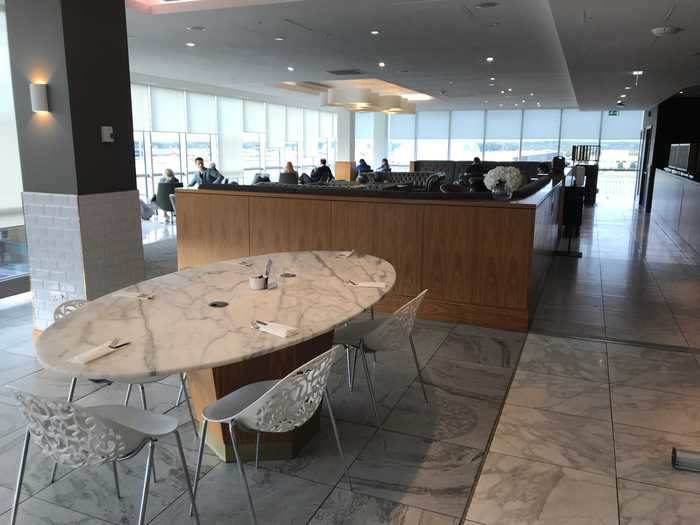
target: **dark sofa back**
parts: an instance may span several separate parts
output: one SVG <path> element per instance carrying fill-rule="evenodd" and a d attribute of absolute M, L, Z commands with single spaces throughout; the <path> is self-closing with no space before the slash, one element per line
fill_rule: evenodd
<path fill-rule="evenodd" d="M 446 172 L 446 182 L 452 182 L 458 179 L 463 174 L 467 172 L 468 167 L 472 165 L 472 161 L 453 161 L 419 160 L 411 162 L 411 169 L 414 171 Z M 510 162 L 502 161 L 483 161 L 482 163 L 485 173 L 498 166 L 513 166 L 518 168 L 525 177 L 532 178 L 536 176 L 538 168 L 541 164 L 548 164 L 551 172 L 551 162 L 529 161 L 514 161 Z"/>

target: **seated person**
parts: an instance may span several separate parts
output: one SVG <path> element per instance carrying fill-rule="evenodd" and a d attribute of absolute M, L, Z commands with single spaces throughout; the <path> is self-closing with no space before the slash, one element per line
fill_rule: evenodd
<path fill-rule="evenodd" d="M 210 183 L 216 184 L 220 184 L 224 182 L 225 178 L 218 170 L 215 163 L 211 162 L 207 171 L 209 179 L 214 181 Z"/>
<path fill-rule="evenodd" d="M 483 177 L 485 172 L 483 166 L 479 157 L 475 157 L 472 164 L 467 168 L 467 173 L 468 177 Z"/>
<path fill-rule="evenodd" d="M 188 187 L 198 186 L 204 184 L 220 184 L 225 178 L 217 171 L 214 163 L 214 170 L 204 168 L 204 160 L 200 157 L 196 157 L 195 162 L 196 172 L 190 181 Z"/>
<path fill-rule="evenodd" d="M 391 168 L 388 162 L 388 159 L 384 158 L 381 160 L 381 164 L 380 167 L 375 171 L 378 172 L 387 173 L 391 172 Z"/>
<path fill-rule="evenodd" d="M 334 178 L 330 169 L 326 164 L 327 164 L 326 158 L 320 158 L 320 166 L 313 170 L 309 178 L 311 183 L 326 183 L 334 179 Z"/>
<path fill-rule="evenodd" d="M 357 177 L 359 177 L 363 174 L 370 173 L 373 171 L 370 165 L 368 165 L 364 159 L 360 159 L 358 164 L 356 168 Z"/>
<path fill-rule="evenodd" d="M 550 165 L 547 163 L 542 163 L 538 165 L 537 170 L 537 176 L 545 176 L 550 174 Z"/>
<path fill-rule="evenodd" d="M 254 185 L 265 183 L 270 183 L 271 181 L 269 175 L 268 175 L 264 173 L 256 173 L 251 184 Z"/>
<path fill-rule="evenodd" d="M 293 163 L 290 161 L 288 161 L 285 166 L 284 173 L 292 174 L 293 175 L 298 176 L 298 172 L 294 169 Z"/>
<path fill-rule="evenodd" d="M 175 176 L 173 170 L 169 168 L 165 168 L 163 176 L 160 178 L 159 182 L 168 183 L 180 183 L 179 179 Z"/>

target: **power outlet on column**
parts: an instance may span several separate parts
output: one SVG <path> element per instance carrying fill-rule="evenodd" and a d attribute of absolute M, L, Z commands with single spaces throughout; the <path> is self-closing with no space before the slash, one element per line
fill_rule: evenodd
<path fill-rule="evenodd" d="M 101 141 L 104 143 L 113 143 L 114 141 L 114 134 L 113 127 L 111 126 L 101 126 Z"/>

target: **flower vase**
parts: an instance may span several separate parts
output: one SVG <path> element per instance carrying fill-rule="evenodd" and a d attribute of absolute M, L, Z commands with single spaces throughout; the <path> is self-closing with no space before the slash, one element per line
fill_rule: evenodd
<path fill-rule="evenodd" d="M 501 201 L 506 201 L 510 200 L 512 196 L 512 192 L 510 188 L 506 182 L 500 179 L 495 185 L 492 190 L 492 196 L 494 200 Z"/>

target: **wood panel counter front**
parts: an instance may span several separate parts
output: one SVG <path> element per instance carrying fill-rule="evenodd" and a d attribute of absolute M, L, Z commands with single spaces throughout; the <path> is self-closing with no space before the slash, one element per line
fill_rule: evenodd
<path fill-rule="evenodd" d="M 558 240 L 558 216 L 561 184 L 547 186 L 526 199 L 510 202 L 466 200 L 422 200 L 345 195 L 317 195 L 221 190 L 177 189 L 178 238 L 178 268 L 204 265 L 216 261 L 275 252 L 314 250 L 355 250 L 380 257 L 390 262 L 397 272 L 395 289 L 378 305 L 378 310 L 391 311 L 427 288 L 429 293 L 418 315 L 425 318 L 522 331 L 526 331 Z"/>

